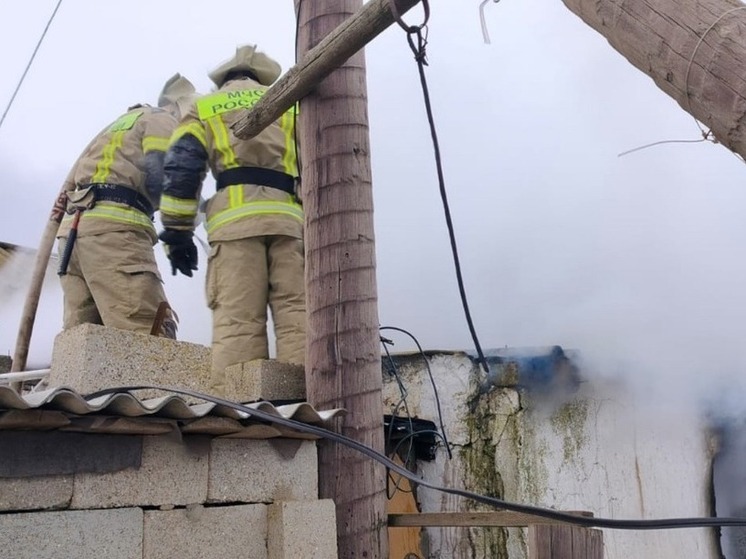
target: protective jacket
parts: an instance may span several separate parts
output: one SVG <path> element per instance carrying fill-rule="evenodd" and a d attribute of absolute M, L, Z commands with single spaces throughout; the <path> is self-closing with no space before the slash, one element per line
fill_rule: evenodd
<path fill-rule="evenodd" d="M 166 110 L 145 105 L 134 107 L 100 132 L 85 149 L 69 173 L 62 189 L 71 194 L 76 190 L 82 193 L 90 186 L 95 186 L 90 195 L 96 199 L 95 205 L 82 213 L 78 229 L 78 236 L 95 235 L 107 232 L 139 229 L 147 231 L 154 244 L 158 240 L 151 214 L 158 208 L 163 179 L 163 161 L 170 137 L 179 122 Z M 58 237 L 66 237 L 72 220 L 72 215 L 66 215 L 61 224 Z"/>
<path fill-rule="evenodd" d="M 294 189 L 297 171 L 294 135 L 295 114 L 293 108 L 250 141 L 238 139 L 231 128 L 245 113 L 244 109 L 253 106 L 266 91 L 266 87 L 249 78 L 228 81 L 214 93 L 199 98 L 174 132 L 165 163 L 165 183 L 160 207 L 163 225 L 170 229 L 194 230 L 204 176 L 208 165 L 216 182 L 217 193 L 209 199 L 206 206 L 206 227 L 209 241 L 226 241 L 265 235 L 282 235 L 301 239 L 303 232 L 303 210 L 296 197 Z"/>
<path fill-rule="evenodd" d="M 152 217 L 159 204 L 163 178 L 163 161 L 170 137 L 179 122 L 166 110 L 147 106 L 136 106 L 129 110 L 97 135 L 84 150 L 67 176 L 63 189 L 68 199 L 68 212 L 83 207 L 78 226 L 78 234 L 66 273 L 60 277 L 64 296 L 64 330 L 84 323 L 93 323 L 147 334 L 157 327 L 160 306 L 167 301 L 153 250 L 157 237 Z M 73 217 L 67 214 L 63 219 L 58 232 L 61 254 L 66 246 Z M 174 338 L 176 327 L 173 315 L 169 309 L 158 333 Z"/>

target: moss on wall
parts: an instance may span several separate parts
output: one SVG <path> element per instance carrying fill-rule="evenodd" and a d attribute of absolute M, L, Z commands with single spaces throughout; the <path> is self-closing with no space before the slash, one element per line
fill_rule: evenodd
<path fill-rule="evenodd" d="M 503 481 L 496 465 L 496 457 L 499 445 L 501 453 L 505 451 L 505 444 L 515 449 L 514 443 L 517 430 L 517 426 L 514 415 L 501 413 L 502 406 L 498 402 L 502 396 L 502 391 L 493 391 L 487 394 L 477 395 L 472 408 L 473 412 L 466 417 L 470 441 L 461 450 L 461 457 L 464 468 L 464 484 L 470 491 L 503 499 L 504 493 Z M 470 557 L 474 559 L 488 558 L 501 559 L 508 559 L 507 542 L 508 535 L 506 529 L 498 528 L 473 528 L 468 530 L 468 542 L 470 550 Z M 495 510 L 468 500 L 466 508 L 470 510 Z"/>

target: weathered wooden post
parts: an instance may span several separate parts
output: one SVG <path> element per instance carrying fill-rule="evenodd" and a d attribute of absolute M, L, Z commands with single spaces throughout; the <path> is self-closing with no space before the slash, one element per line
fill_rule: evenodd
<path fill-rule="evenodd" d="M 301 101 L 298 119 L 303 200 L 306 217 L 306 270 L 308 323 L 306 373 L 308 399 L 315 407 L 345 407 L 350 413 L 342 420 L 341 432 L 381 451 L 384 447 L 382 404 L 382 383 L 379 341 L 371 171 L 370 167 L 366 77 L 364 52 L 358 51 L 320 83 Z M 387 559 L 388 555 L 386 515 L 385 468 L 341 445 L 322 443 L 319 448 L 320 498 L 333 498 L 336 504 L 339 556 L 345 558 Z M 296 0 L 299 26 L 298 49 L 299 57 L 362 7 L 362 0 L 332 0 L 324 2 Z"/>

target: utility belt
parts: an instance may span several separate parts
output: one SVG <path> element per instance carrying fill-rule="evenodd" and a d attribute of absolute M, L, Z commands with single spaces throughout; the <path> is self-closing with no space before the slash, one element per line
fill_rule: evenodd
<path fill-rule="evenodd" d="M 238 167 L 223 171 L 217 176 L 216 187 L 218 191 L 231 185 L 246 184 L 250 184 L 270 187 L 278 189 L 292 195 L 295 195 L 295 178 L 289 174 L 271 169 L 256 167 Z"/>
<path fill-rule="evenodd" d="M 73 191 L 68 191 L 68 212 L 72 213 L 78 210 L 82 211 L 94 207 L 95 203 L 101 201 L 113 202 L 117 203 L 124 204 L 143 213 L 152 219 L 154 214 L 154 209 L 150 201 L 143 195 L 131 188 L 121 185 L 105 183 L 94 183 L 79 187 Z"/>

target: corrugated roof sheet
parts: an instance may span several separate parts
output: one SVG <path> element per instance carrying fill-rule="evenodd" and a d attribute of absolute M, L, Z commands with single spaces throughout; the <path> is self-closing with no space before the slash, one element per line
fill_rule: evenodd
<path fill-rule="evenodd" d="M 169 395 L 157 398 L 141 399 L 129 392 L 118 392 L 87 400 L 72 389 L 61 387 L 20 395 L 6 386 L 0 386 L 0 429 L 43 430 L 55 429 L 69 431 L 121 434 L 157 434 L 171 432 L 177 429 L 183 433 L 250 438 L 290 437 L 295 438 L 318 438 L 311 435 L 273 424 L 267 424 L 252 418 L 249 414 L 223 405 L 211 403 L 189 404 L 179 395 Z M 247 407 L 285 418 L 309 424 L 323 424 L 345 412 L 341 409 L 319 411 L 307 403 L 301 403 L 276 406 L 269 402 L 255 402 Z"/>

